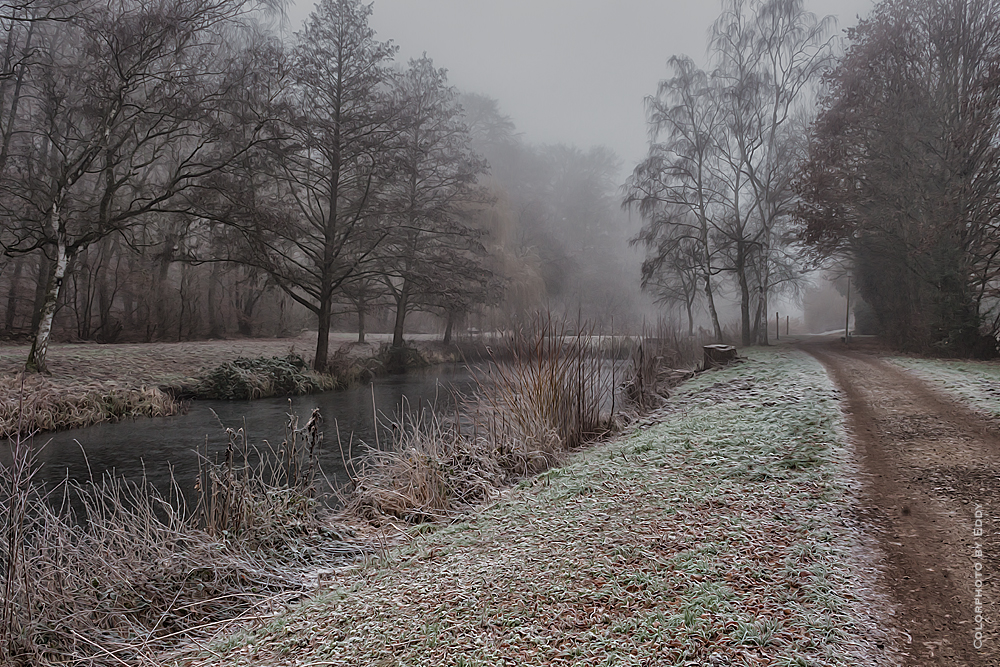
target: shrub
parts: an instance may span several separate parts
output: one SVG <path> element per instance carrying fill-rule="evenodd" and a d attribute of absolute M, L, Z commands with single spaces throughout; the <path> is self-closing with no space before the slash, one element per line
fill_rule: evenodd
<path fill-rule="evenodd" d="M 306 394 L 334 387 L 325 385 L 318 376 L 309 372 L 307 364 L 300 355 L 290 354 L 283 357 L 238 358 L 234 361 L 221 364 L 207 373 L 192 390 L 196 398 L 231 400 L 247 400 L 273 396 Z"/>

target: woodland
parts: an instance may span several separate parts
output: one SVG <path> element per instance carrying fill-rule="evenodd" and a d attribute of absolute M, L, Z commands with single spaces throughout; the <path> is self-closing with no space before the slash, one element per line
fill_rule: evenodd
<path fill-rule="evenodd" d="M 886 0 L 839 40 L 832 19 L 812 16 L 798 0 L 727 0 L 710 33 L 707 68 L 682 55 L 669 59 L 667 76 L 647 100 L 649 151 L 620 187 L 618 158 L 609 149 L 530 144 L 493 98 L 456 90 L 429 56 L 397 63 L 395 46 L 369 27 L 372 6 L 356 0 L 322 0 L 292 40 L 275 36 L 281 5 L 233 0 L 114 1 L 31 0 L 7 6 L 1 17 L 4 39 L 0 76 L 0 332 L 32 342 L 27 368 L 43 371 L 49 339 L 112 342 L 288 335 L 317 330 L 313 367 L 321 372 L 329 362 L 329 329 L 391 332 L 393 348 L 403 345 L 406 329 L 445 333 L 514 328 L 540 310 L 607 329 L 635 329 L 651 312 L 635 283 L 694 334 L 696 324 L 717 340 L 734 338 L 744 345 L 768 343 L 769 302 L 798 299 L 819 268 L 850 275 L 876 331 L 901 350 L 988 357 L 996 352 L 998 239 L 1000 10 L 992 0 Z M 646 253 L 641 268 L 628 242 Z"/>
<path fill-rule="evenodd" d="M 282 7 L 239 0 L 171 0 L 164 2 L 32 2 L 7 8 L 2 17 L 5 43 L 0 71 L 0 215 L 2 336 L 32 341 L 29 369 L 44 370 L 49 339 L 107 342 L 155 342 L 238 336 L 285 336 L 318 329 L 314 367 L 322 371 L 328 360 L 330 326 L 357 331 L 360 343 L 371 329 L 393 333 L 393 346 L 401 346 L 408 316 L 450 339 L 453 331 L 509 324 L 540 310 L 623 324 L 638 311 L 627 242 L 617 196 L 617 158 L 606 149 L 529 145 L 493 98 L 459 92 L 428 56 L 400 64 L 391 41 L 381 41 L 367 24 L 373 7 L 354 0 L 323 0 L 290 43 L 274 36 Z"/>

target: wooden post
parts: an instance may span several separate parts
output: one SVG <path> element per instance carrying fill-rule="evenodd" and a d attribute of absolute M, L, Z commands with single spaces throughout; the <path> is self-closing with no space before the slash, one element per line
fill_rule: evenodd
<path fill-rule="evenodd" d="M 790 317 L 791 316 L 786 315 L 786 337 L 789 335 Z"/>
<path fill-rule="evenodd" d="M 847 274 L 847 307 L 845 319 L 845 336 L 844 338 L 845 344 L 849 344 L 849 330 L 850 308 L 850 296 L 851 278 L 850 274 Z"/>
<path fill-rule="evenodd" d="M 780 317 L 778 312 L 776 312 L 776 341 L 781 339 L 780 338 Z"/>

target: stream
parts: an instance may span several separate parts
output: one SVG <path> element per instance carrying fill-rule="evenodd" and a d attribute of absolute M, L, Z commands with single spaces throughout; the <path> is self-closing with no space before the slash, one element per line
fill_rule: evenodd
<path fill-rule="evenodd" d="M 448 409 L 453 405 L 451 389 L 467 394 L 476 386 L 471 370 L 455 363 L 375 379 L 373 383 L 340 391 L 285 398 L 260 399 L 255 401 L 192 401 L 185 415 L 101 424 L 84 428 L 36 436 L 34 445 L 41 446 L 37 457 L 41 465 L 35 480 L 50 488 L 67 478 L 80 482 L 101 478 L 106 472 L 138 483 L 143 477 L 164 495 L 170 490 L 171 471 L 184 495 L 190 499 L 198 469 L 198 453 L 207 447 L 210 460 L 225 450 L 228 440 L 226 429 L 245 429 L 249 443 L 266 449 L 265 441 L 277 449 L 283 441 L 288 411 L 298 415 L 300 428 L 304 427 L 313 409 L 318 407 L 323 417 L 324 444 L 318 460 L 326 477 L 334 487 L 348 481 L 344 464 L 350 442 L 353 457 L 363 456 L 368 446 L 376 446 L 375 410 L 383 423 L 397 414 L 405 406 L 407 410 Z M 9 450 L 0 452 L 4 463 L 9 462 Z M 345 450 L 344 454 L 338 445 L 337 428 Z M 387 434 L 378 435 L 384 447 Z"/>

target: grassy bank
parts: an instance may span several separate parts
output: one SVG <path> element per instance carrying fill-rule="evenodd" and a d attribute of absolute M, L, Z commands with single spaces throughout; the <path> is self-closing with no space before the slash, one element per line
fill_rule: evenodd
<path fill-rule="evenodd" d="M 81 344 L 55 344 L 49 349 L 49 376 L 23 375 L 22 370 L 29 350 L 27 345 L 0 345 L 0 437 L 83 427 L 102 422 L 142 417 L 170 416 L 181 411 L 184 399 L 207 398 L 242 400 L 336 389 L 386 371 L 384 341 L 358 345 L 345 344 L 331 359 L 332 373 L 321 375 L 309 371 L 304 357 L 316 342 L 311 335 L 293 339 L 247 340 L 115 345 Z M 455 346 L 449 348 L 424 340 L 415 346 L 414 359 L 423 365 L 460 360 L 464 351 Z"/>
<path fill-rule="evenodd" d="M 945 393 L 951 394 L 972 408 L 993 416 L 1000 416 L 1000 363 L 993 361 L 954 360 L 942 359 L 925 359 L 906 357 L 889 357 L 888 361 L 907 370 Z"/>
<path fill-rule="evenodd" d="M 848 453 L 839 434 L 840 416 L 833 387 L 817 363 L 796 351 L 752 351 L 749 363 L 702 375 L 683 386 L 657 414 L 658 420 L 614 441 L 575 454 L 562 466 L 526 480 L 490 506 L 446 527 L 419 525 L 406 530 L 407 544 L 384 552 L 382 560 L 335 570 L 315 597 L 292 611 L 209 647 L 162 658 L 172 665 L 521 665 L 566 664 L 676 665 L 695 664 L 770 665 L 892 664 L 871 609 L 881 605 L 869 588 L 874 576 L 861 535 L 852 529 Z"/>
<path fill-rule="evenodd" d="M 290 416 L 284 441 L 275 450 L 259 450 L 249 444 L 244 430 L 230 431 L 230 445 L 217 463 L 202 458 L 196 491 L 197 506 L 186 507 L 177 488 L 166 497 L 141 481 L 136 484 L 108 475 L 85 483 L 65 482 L 55 489 L 38 486 L 33 479 L 40 467 L 30 442 L 12 442 L 11 464 L 0 466 L 0 664 L 21 667 L 48 665 L 158 665 L 157 655 L 183 641 L 209 636 L 236 621 L 270 616 L 311 589 L 317 571 L 370 552 L 368 545 L 350 540 L 351 532 L 332 520 L 331 512 L 316 498 L 317 450 L 322 441 L 317 410 L 305 424 Z"/>

